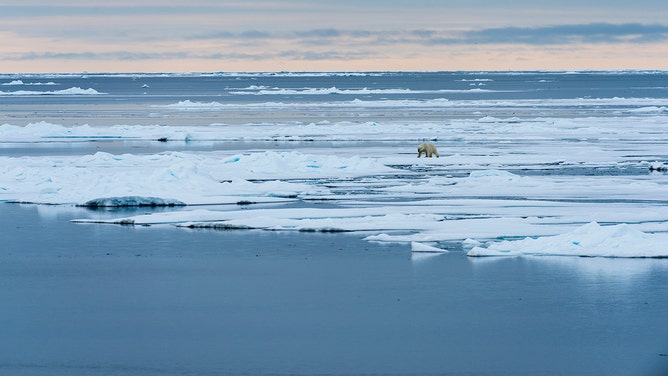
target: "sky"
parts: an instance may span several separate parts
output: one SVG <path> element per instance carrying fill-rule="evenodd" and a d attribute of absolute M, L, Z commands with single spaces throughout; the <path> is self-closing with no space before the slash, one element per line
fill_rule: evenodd
<path fill-rule="evenodd" d="M 81 72 L 329 71 L 561 70 L 668 69 L 668 2 L 660 0 L 390 0 L 81 0 L 0 0 L 0 73 Z"/>

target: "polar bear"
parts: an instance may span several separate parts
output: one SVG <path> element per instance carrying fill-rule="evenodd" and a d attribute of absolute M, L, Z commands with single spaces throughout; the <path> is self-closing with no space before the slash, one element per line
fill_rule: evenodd
<path fill-rule="evenodd" d="M 435 146 L 431 143 L 423 143 L 418 146 L 418 157 L 419 159 L 423 152 L 425 155 L 425 157 L 430 158 L 434 155 L 437 157 L 441 157 L 440 156 Z"/>

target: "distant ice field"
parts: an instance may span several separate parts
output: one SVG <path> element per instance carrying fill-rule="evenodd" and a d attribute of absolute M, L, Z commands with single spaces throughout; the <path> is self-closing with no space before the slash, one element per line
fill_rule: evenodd
<path fill-rule="evenodd" d="M 369 241 L 404 243 L 416 252 L 463 251 L 474 257 L 542 255 L 622 257 L 668 257 L 668 176 L 665 171 L 668 164 L 668 79 L 663 72 L 625 72 L 389 73 L 371 74 L 332 74 L 88 75 L 0 76 L 1 117 L 0 122 L 0 199 L 4 202 L 93 206 L 89 216 L 74 222 L 239 230 L 357 232 Z M 173 209 L 146 214 L 122 216 L 98 208 L 110 205 L 150 207 L 163 204 Z M 417 144 L 428 141 L 438 146 L 441 158 L 417 159 Z"/>

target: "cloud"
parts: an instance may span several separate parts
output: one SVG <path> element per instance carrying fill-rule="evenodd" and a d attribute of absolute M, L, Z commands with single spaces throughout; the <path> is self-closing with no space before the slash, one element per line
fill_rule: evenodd
<path fill-rule="evenodd" d="M 67 39 L 69 43 L 54 44 L 47 40 L 46 44 L 26 43 L 17 44 L 13 51 L 7 48 L 0 56 L 0 61 L 146 61 L 161 60 L 170 61 L 196 59 L 201 60 L 219 60 L 256 61 L 273 59 L 303 61 L 318 61 L 376 59 L 383 61 L 390 59 L 414 59 L 425 56 L 450 56 L 454 53 L 471 54 L 476 50 L 471 45 L 484 45 L 487 49 L 510 44 L 532 48 L 537 46 L 544 50 L 546 46 L 567 49 L 584 44 L 596 45 L 609 49 L 620 43 L 641 45 L 668 42 L 668 25 L 628 23 L 621 24 L 602 23 L 589 23 L 531 27 L 508 27 L 465 30 L 457 30 L 446 28 L 410 28 L 360 29 L 341 27 L 308 28 L 287 30 L 264 30 L 256 24 L 247 29 L 231 28 L 226 25 L 205 25 L 204 29 L 189 31 L 171 27 L 165 31 L 152 25 L 144 31 L 143 24 L 134 25 L 137 29 L 113 29 L 113 34 L 104 34 L 93 29 L 85 33 L 77 33 L 78 29 L 60 28 L 58 37 L 76 35 Z M 22 46 L 31 46 L 29 51 Z"/>
<path fill-rule="evenodd" d="M 42 0 L 30 5 L 26 4 L 20 5 L 2 5 L 2 12 L 0 12 L 0 18 L 7 18 L 22 17 L 26 18 L 39 17 L 78 17 L 119 16 L 123 17 L 136 16 L 146 17 L 151 16 L 172 15 L 177 16 L 190 15 L 207 16 L 229 14 L 240 14 L 262 10 L 270 12 L 277 10 L 291 10 L 295 9 L 287 6 L 267 4 L 261 9 L 252 3 L 241 1 L 236 2 L 232 1 L 223 2 L 215 1 L 195 1 L 195 5 L 186 3 L 174 5 L 166 1 L 149 1 L 145 0 L 125 2 L 118 1 L 107 4 L 98 4 L 90 5 L 90 1 L 72 1 L 68 4 L 57 4 L 53 1 Z"/>
<path fill-rule="evenodd" d="M 430 44 L 517 44 L 546 45 L 580 43 L 644 43 L 664 41 L 668 40 L 668 26 L 659 24 L 647 25 L 636 23 L 619 24 L 599 23 L 562 25 L 539 27 L 514 27 L 496 28 L 468 31 L 449 37 L 436 37 L 432 36 L 424 41 Z"/>
<path fill-rule="evenodd" d="M 271 34 L 267 32 L 263 31 L 255 30 L 248 30 L 242 32 L 238 34 L 238 36 L 244 39 L 263 39 L 270 38 Z"/>
<path fill-rule="evenodd" d="M 295 60 L 310 61 L 333 60 L 339 60 L 344 61 L 371 58 L 377 55 L 371 52 L 354 52 L 334 50 L 321 51 L 299 50 L 292 50 L 290 51 L 284 51 L 277 55 L 278 57 L 291 59 Z"/>
<path fill-rule="evenodd" d="M 139 52 L 121 51 L 99 52 L 88 51 L 80 52 L 31 52 L 2 57 L 0 60 L 10 61 L 59 60 L 114 61 L 136 61 L 159 60 L 264 60 L 281 59 L 285 58 L 293 60 L 313 61 L 326 60 L 345 60 L 367 58 L 375 55 L 368 52 L 349 52 L 336 50 L 318 51 L 302 49 L 270 52 L 271 51 L 243 52 L 158 52 Z"/>
<path fill-rule="evenodd" d="M 298 31 L 294 34 L 299 37 L 316 38 L 332 38 L 339 37 L 343 34 L 340 30 L 332 28 L 326 29 L 316 29 L 304 31 Z"/>
<path fill-rule="evenodd" d="M 134 52 L 128 51 L 98 52 L 85 51 L 81 52 L 33 52 L 4 56 L 2 60 L 13 61 L 29 60 L 27 61 L 38 60 L 111 60 L 136 61 L 160 59 L 178 59 L 189 58 L 188 54 L 181 52 Z"/>
<path fill-rule="evenodd" d="M 594 44 L 609 43 L 652 43 L 668 41 L 668 25 L 630 23 L 624 24 L 592 23 L 590 24 L 577 24 L 536 27 L 509 27 L 459 31 L 443 29 L 385 30 L 351 30 L 335 28 L 311 29 L 288 32 L 274 32 L 254 30 L 232 32 L 220 31 L 192 38 L 215 39 L 272 39 L 295 43 L 314 44 L 321 43 L 331 45 L 341 41 L 389 45 L 443 45 L 466 44 L 513 44 L 536 45 L 564 45 L 586 43 Z"/>

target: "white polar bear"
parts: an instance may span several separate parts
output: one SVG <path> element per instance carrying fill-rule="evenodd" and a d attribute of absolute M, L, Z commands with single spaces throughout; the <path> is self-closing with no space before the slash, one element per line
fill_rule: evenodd
<path fill-rule="evenodd" d="M 423 143 L 418 146 L 418 157 L 419 159 L 423 152 L 424 153 L 426 158 L 431 158 L 434 154 L 437 158 L 440 157 L 440 156 L 435 146 L 431 143 Z"/>

